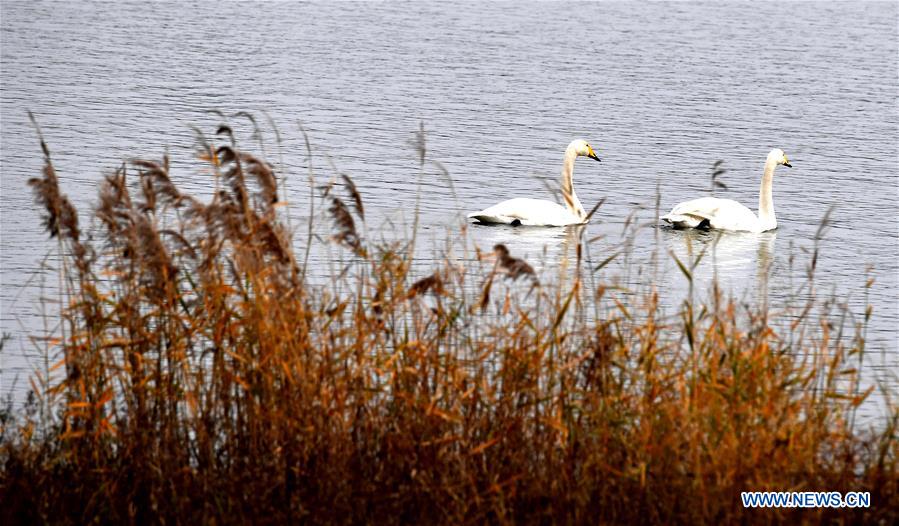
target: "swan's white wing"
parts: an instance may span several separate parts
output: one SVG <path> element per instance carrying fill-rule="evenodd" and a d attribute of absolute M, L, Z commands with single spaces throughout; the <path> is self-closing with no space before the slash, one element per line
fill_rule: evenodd
<path fill-rule="evenodd" d="M 706 197 L 677 204 L 668 214 L 660 218 L 680 228 L 694 228 L 707 221 L 708 226 L 715 229 L 759 232 L 761 228 L 759 220 L 751 210 L 736 201 L 711 197 Z"/>
<path fill-rule="evenodd" d="M 478 212 L 470 213 L 468 217 L 483 223 L 511 224 L 517 220 L 521 225 L 530 226 L 562 226 L 581 223 L 581 220 L 566 208 L 556 203 L 550 201 L 527 198 L 515 198 L 500 203 Z"/>

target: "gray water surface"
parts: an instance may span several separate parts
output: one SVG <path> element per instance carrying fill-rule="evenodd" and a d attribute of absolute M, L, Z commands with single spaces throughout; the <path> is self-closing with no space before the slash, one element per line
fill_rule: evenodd
<path fill-rule="evenodd" d="M 288 193 L 299 222 L 308 203 L 305 152 L 297 122 L 304 124 L 316 149 L 315 167 L 323 178 L 331 172 L 328 160 L 353 177 L 365 197 L 371 230 L 392 221 L 410 226 L 416 199 L 418 155 L 408 142 L 422 121 L 428 130 L 428 157 L 441 162 L 453 178 L 453 190 L 430 164 L 422 181 L 421 236 L 434 245 L 458 229 L 465 214 L 513 196 L 551 197 L 538 177 L 556 180 L 566 143 L 579 136 L 589 140 L 604 162 L 577 161 L 576 190 L 587 208 L 606 198 L 586 236 L 605 235 L 590 250 L 597 261 L 619 241 L 628 218 L 653 223 L 657 194 L 664 212 L 681 200 L 708 195 L 711 162 L 722 159 L 727 170 L 716 196 L 736 199 L 755 210 L 764 157 L 774 147 L 785 149 L 795 168 L 777 170 L 774 193 L 779 226 L 777 233 L 725 235 L 695 273 L 706 284 L 715 274 L 738 296 L 784 298 L 803 277 L 813 239 L 826 212 L 833 206 L 832 223 L 821 242 L 816 285 L 862 315 L 867 301 L 873 306 L 866 374 L 899 392 L 899 345 L 897 341 L 899 258 L 897 162 L 897 2 L 684 2 L 655 4 L 517 2 L 449 3 L 84 3 L 2 2 L 0 102 L 2 197 L 0 328 L 13 337 L 2 350 L 1 392 L 26 390 L 26 377 L 42 358 L 27 337 L 46 329 L 38 298 L 53 297 L 54 273 L 38 269 L 55 245 L 43 231 L 26 180 L 41 173 L 40 147 L 25 111 L 38 117 L 66 192 L 80 209 L 86 225 L 100 179 L 129 158 L 172 156 L 177 181 L 190 191 L 208 193 L 211 183 L 193 158 L 194 124 L 211 135 L 221 120 L 206 110 L 268 112 L 281 129 Z M 472 227 L 467 232 L 482 249 L 501 241 L 546 272 L 567 248 L 566 230 Z M 633 258 L 645 263 L 653 253 L 685 255 L 710 243 L 714 236 L 645 227 L 632 240 Z M 659 285 L 666 305 L 682 300 L 685 282 L 669 262 Z M 248 122 L 237 117 L 231 124 L 247 137 Z M 870 275 L 877 279 L 866 296 L 863 284 Z M 278 162 L 272 141 L 266 151 Z"/>

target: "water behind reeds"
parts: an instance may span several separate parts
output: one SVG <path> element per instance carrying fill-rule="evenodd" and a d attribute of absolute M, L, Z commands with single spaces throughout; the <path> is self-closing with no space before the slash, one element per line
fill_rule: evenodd
<path fill-rule="evenodd" d="M 16 2 L 2 5 L 2 225 L 0 328 L 13 336 L 3 352 L 2 385 L 22 395 L 27 386 L 23 378 L 40 359 L 25 334 L 44 325 L 34 309 L 39 292 L 20 288 L 52 246 L 43 241 L 24 182 L 40 170 L 39 153 L 25 111 L 37 112 L 46 130 L 67 191 L 78 204 L 92 202 L 99 179 L 136 154 L 156 158 L 168 147 L 181 185 L 197 195 L 210 195 L 211 182 L 190 163 L 194 125 L 217 125 L 207 109 L 269 111 L 284 130 L 285 193 L 300 224 L 309 205 L 303 140 L 294 123 L 302 120 L 317 150 L 317 169 L 328 169 L 327 154 L 366 191 L 367 226 L 376 237 L 410 227 L 416 192 L 415 152 L 406 144 L 422 120 L 430 130 L 429 153 L 453 175 L 455 196 L 436 167 L 429 165 L 421 183 L 419 258 L 431 258 L 458 216 L 509 196 L 548 195 L 536 176 L 556 179 L 564 145 L 581 135 L 599 148 L 604 161 L 576 167 L 577 191 L 585 204 L 607 199 L 585 236 L 605 235 L 611 243 L 594 249 L 597 259 L 621 238 L 626 220 L 651 221 L 658 188 L 662 207 L 708 192 L 711 162 L 724 159 L 726 195 L 754 207 L 763 158 L 771 147 L 784 147 L 796 168 L 779 171 L 774 192 L 780 227 L 776 236 L 722 238 L 716 259 L 704 258 L 696 278 L 705 287 L 716 270 L 724 286 L 751 297 L 758 293 L 759 257 L 770 259 L 768 297 L 782 302 L 806 270 L 789 262 L 811 248 L 817 226 L 830 205 L 837 205 L 819 254 L 819 291 L 834 292 L 859 317 L 867 300 L 876 310 L 867 335 L 873 349 L 866 372 L 897 387 L 899 351 L 895 330 L 899 324 L 896 184 L 897 118 L 894 105 L 896 72 L 895 3 L 678 3 L 672 6 L 583 4 L 574 13 L 559 3 L 491 4 L 474 9 L 446 2 L 428 6 L 377 4 L 156 5 L 137 2 L 109 6 Z M 469 235 L 484 249 L 503 242 L 541 269 L 555 266 L 565 242 L 560 230 L 472 229 Z M 696 251 L 711 238 L 643 229 L 633 239 L 632 259 L 646 265 L 655 253 Z M 660 289 L 661 305 L 678 305 L 687 288 L 669 257 Z M 328 276 L 330 256 L 312 254 L 312 270 Z M 864 295 L 869 266 L 877 282 Z M 56 282 L 51 276 L 44 289 L 50 298 Z"/>

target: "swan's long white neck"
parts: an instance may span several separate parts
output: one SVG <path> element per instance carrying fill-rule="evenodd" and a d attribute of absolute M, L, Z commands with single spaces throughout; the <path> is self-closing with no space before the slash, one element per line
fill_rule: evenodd
<path fill-rule="evenodd" d="M 578 155 L 574 146 L 570 145 L 566 150 L 562 170 L 562 186 L 561 184 L 562 195 L 566 206 L 570 212 L 582 220 L 586 218 L 586 213 L 574 190 L 573 183 L 573 172 L 576 159 Z"/>
<path fill-rule="evenodd" d="M 758 216 L 763 231 L 776 228 L 777 224 L 774 208 L 773 197 L 773 178 L 778 159 L 770 155 L 766 161 L 764 172 L 760 187 L 759 196 Z"/>

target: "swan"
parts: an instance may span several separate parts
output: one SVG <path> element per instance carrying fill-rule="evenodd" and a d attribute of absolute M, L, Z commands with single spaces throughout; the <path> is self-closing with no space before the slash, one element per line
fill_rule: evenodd
<path fill-rule="evenodd" d="M 760 188 L 758 216 L 745 206 L 733 200 L 710 197 L 706 197 L 680 203 L 660 219 L 678 228 L 708 228 L 735 231 L 745 231 L 757 233 L 777 229 L 772 193 L 772 185 L 775 168 L 779 165 L 792 167 L 785 153 L 780 149 L 773 149 L 767 156 Z"/>
<path fill-rule="evenodd" d="M 574 191 L 573 184 L 573 168 L 577 157 L 585 156 L 600 162 L 600 159 L 590 145 L 582 139 L 575 139 L 567 146 L 562 169 L 562 181 L 561 190 L 566 206 L 551 201 L 526 198 L 515 198 L 504 201 L 481 211 L 468 214 L 468 218 L 474 219 L 481 223 L 535 226 L 562 226 L 587 223 L 587 214 Z"/>

